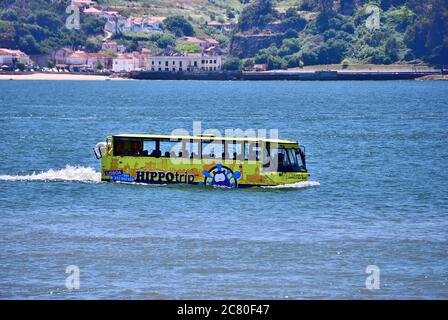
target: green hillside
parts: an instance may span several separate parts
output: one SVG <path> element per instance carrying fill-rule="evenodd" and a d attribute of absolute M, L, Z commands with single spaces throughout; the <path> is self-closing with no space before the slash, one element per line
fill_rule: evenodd
<path fill-rule="evenodd" d="M 125 16 L 135 15 L 184 16 L 183 24 L 190 24 L 193 30 L 190 34 L 200 37 L 214 37 L 236 58 L 242 59 L 245 64 L 266 63 L 270 69 L 294 67 L 321 64 L 360 63 L 389 64 L 399 62 L 428 62 L 434 64 L 448 64 L 448 0 L 282 0 L 128 0 L 97 0 L 99 5 L 118 11 Z M 0 47 L 17 48 L 30 54 L 47 53 L 52 49 L 64 46 L 82 47 L 89 51 L 99 50 L 103 36 L 104 19 L 81 15 L 81 30 L 69 30 L 65 28 L 66 8 L 70 0 L 1 0 L 0 5 Z M 176 45 L 176 37 L 180 33 L 167 27 L 165 35 L 131 34 L 115 36 L 116 40 L 124 44 L 132 51 L 146 47 L 157 50 Z M 224 22 L 232 21 L 237 24 L 234 31 L 220 31 L 206 26 L 206 22 L 213 20 Z M 372 12 L 366 11 L 368 5 L 378 6 L 380 20 L 377 28 L 370 29 L 366 27 L 366 21 L 371 18 Z"/>
<path fill-rule="evenodd" d="M 389 64 L 399 62 L 415 62 L 419 60 L 435 64 L 448 64 L 448 2 L 444 0 L 430 0 L 422 2 L 414 0 L 385 0 L 381 1 L 351 0 L 320 0 L 314 1 L 306 0 L 298 1 L 298 5 L 291 7 L 284 13 L 279 12 L 275 1 L 267 0 L 255 0 L 244 8 L 240 17 L 238 29 L 232 40 L 231 53 L 241 58 L 252 58 L 245 61 L 247 65 L 255 63 L 267 63 L 270 69 L 291 68 L 305 65 L 337 64 L 343 61 L 347 64 L 360 63 Z M 374 5 L 378 15 L 378 24 L 370 28 L 365 24 L 372 20 L 372 11 L 368 11 L 368 6 Z"/>

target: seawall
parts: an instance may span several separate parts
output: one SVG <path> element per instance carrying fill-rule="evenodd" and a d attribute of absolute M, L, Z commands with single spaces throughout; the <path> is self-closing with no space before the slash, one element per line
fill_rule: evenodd
<path fill-rule="evenodd" d="M 244 80 L 261 81 L 284 80 L 307 81 L 327 81 L 350 80 L 413 80 L 421 77 L 435 75 L 440 75 L 441 71 L 299 71 L 295 72 L 291 71 L 244 72 L 238 71 L 190 72 L 139 71 L 135 72 L 131 72 L 127 75 L 129 78 L 143 80 Z"/>

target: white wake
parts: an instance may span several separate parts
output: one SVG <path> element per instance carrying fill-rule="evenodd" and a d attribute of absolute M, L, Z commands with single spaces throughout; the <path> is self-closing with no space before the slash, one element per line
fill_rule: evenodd
<path fill-rule="evenodd" d="M 263 186 L 262 188 L 276 189 L 293 188 L 302 188 L 311 187 L 320 186 L 320 183 L 316 181 L 304 181 L 295 183 L 287 184 L 272 186 Z"/>
<path fill-rule="evenodd" d="M 64 169 L 55 170 L 51 169 L 47 171 L 38 173 L 34 172 L 29 175 L 0 175 L 0 180 L 7 181 L 66 181 L 89 182 L 101 182 L 101 173 L 96 171 L 92 168 L 88 167 L 67 165 Z"/>

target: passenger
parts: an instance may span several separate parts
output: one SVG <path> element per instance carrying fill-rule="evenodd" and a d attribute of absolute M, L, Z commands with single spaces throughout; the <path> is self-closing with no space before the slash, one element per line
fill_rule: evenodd
<path fill-rule="evenodd" d="M 278 171 L 282 171 L 284 168 L 284 154 L 282 153 L 278 153 Z"/>
<path fill-rule="evenodd" d="M 170 157 L 170 152 L 166 151 L 168 152 L 165 152 L 164 156 L 168 158 Z"/>
<path fill-rule="evenodd" d="M 137 141 L 135 141 L 133 145 L 134 154 L 137 156 L 141 156 L 143 153 L 143 149 L 141 143 Z"/>

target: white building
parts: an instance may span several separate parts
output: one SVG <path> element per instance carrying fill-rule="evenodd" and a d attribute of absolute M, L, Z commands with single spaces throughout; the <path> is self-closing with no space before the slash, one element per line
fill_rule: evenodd
<path fill-rule="evenodd" d="M 27 55 L 23 52 L 19 50 L 13 50 L 4 48 L 0 48 L 0 66 L 2 65 L 6 65 L 10 66 L 17 62 L 21 62 L 25 64 L 25 65 L 29 65 L 30 63 L 30 59 L 28 55 Z"/>
<path fill-rule="evenodd" d="M 147 69 L 149 65 L 149 57 L 150 51 L 146 49 L 142 49 L 142 53 L 134 52 L 131 54 L 121 54 L 114 58 L 112 62 L 112 71 L 117 72 L 127 72 L 140 70 Z"/>
<path fill-rule="evenodd" d="M 193 54 L 189 55 L 168 55 L 150 56 L 149 60 L 150 70 L 153 71 L 175 71 L 173 72 L 182 71 L 216 71 L 221 70 L 223 62 L 222 60 L 222 56 L 210 56 L 198 54 Z"/>

